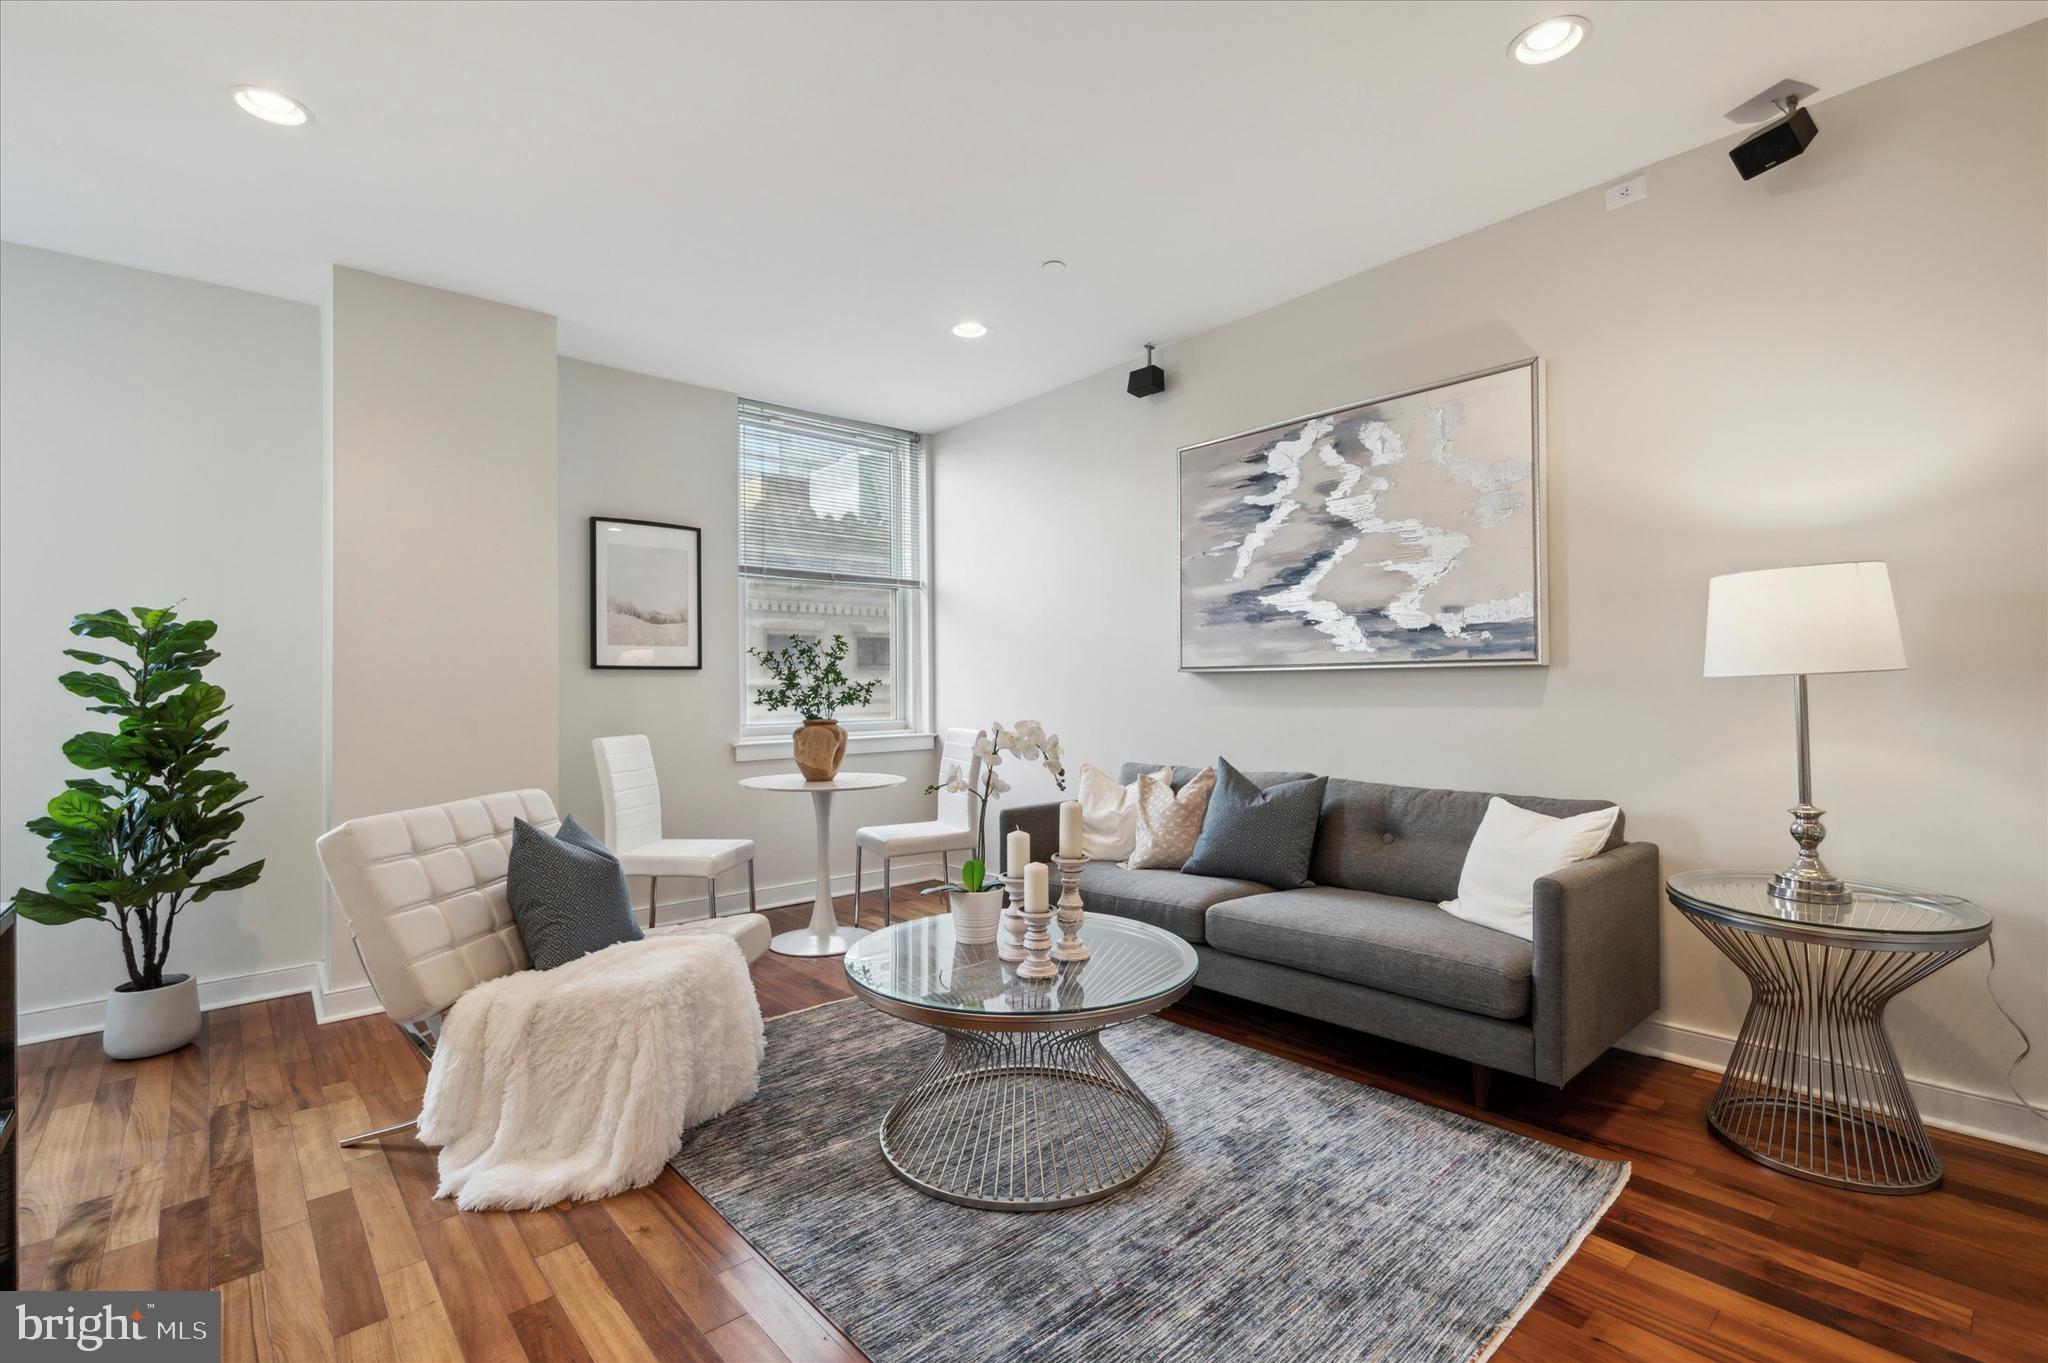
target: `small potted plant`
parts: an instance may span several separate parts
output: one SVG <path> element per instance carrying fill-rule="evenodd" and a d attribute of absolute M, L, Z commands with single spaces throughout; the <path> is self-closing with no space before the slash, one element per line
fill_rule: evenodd
<path fill-rule="evenodd" d="M 840 708 L 857 708 L 869 704 L 880 681 L 852 682 L 841 667 L 851 645 L 843 634 L 834 634 L 830 643 L 821 647 L 814 639 L 799 638 L 780 650 L 748 649 L 769 673 L 775 685 L 757 689 L 756 702 L 769 710 L 792 712 L 802 716 L 803 724 L 792 734 L 795 763 L 807 780 L 821 782 L 833 780 L 846 753 L 847 733 L 835 720 Z"/>
<path fill-rule="evenodd" d="M 74 766 L 99 775 L 73 779 L 26 828 L 45 839 L 52 868 L 43 890 L 20 888 L 11 900 L 21 918 L 51 926 L 96 919 L 117 930 L 129 979 L 108 996 L 102 1046 L 112 1059 L 135 1059 L 177 1049 L 196 1037 L 201 1019 L 192 975 L 164 971 L 181 911 L 216 894 L 254 884 L 264 868 L 261 859 L 219 874 L 206 873 L 227 855 L 245 815 L 247 785 L 231 772 L 207 764 L 227 751 L 218 741 L 227 729 L 225 691 L 201 679 L 202 668 L 220 656 L 209 646 L 217 625 L 207 620 L 178 621 L 175 609 L 136 608 L 80 614 L 69 627 L 77 637 L 113 641 L 132 651 L 134 660 L 75 648 L 65 655 L 106 671 L 71 671 L 58 678 L 66 689 L 93 702 L 92 713 L 119 717 L 116 732 L 85 731 L 64 742 L 63 752 Z"/>
<path fill-rule="evenodd" d="M 995 941 L 1005 894 L 999 879 L 989 872 L 986 859 L 986 818 L 991 798 L 1008 793 L 1011 785 L 995 771 L 1008 753 L 1028 762 L 1041 762 L 1063 792 L 1065 788 L 1063 758 L 1059 737 L 1047 734 L 1040 722 L 1027 719 L 1009 728 L 998 722 L 976 736 L 971 765 L 964 772 L 957 763 L 947 764 L 938 783 L 927 788 L 927 793 L 965 793 L 976 834 L 972 857 L 962 864 L 960 879 L 923 892 L 947 894 L 957 944 L 983 944 Z"/>

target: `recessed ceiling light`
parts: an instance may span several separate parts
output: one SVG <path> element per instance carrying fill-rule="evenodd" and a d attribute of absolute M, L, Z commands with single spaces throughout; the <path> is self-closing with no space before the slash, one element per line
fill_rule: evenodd
<path fill-rule="evenodd" d="M 293 98 L 280 92 L 263 87 L 243 85 L 233 87 L 232 92 L 236 104 L 246 112 L 264 121 L 283 126 L 302 126 L 312 119 L 309 110 Z"/>
<path fill-rule="evenodd" d="M 1053 258 L 1042 262 L 1041 271 L 1050 274 L 1059 274 L 1065 272 L 1067 265 L 1063 259 Z"/>
<path fill-rule="evenodd" d="M 952 334 L 958 337 L 966 339 L 977 339 L 983 337 L 987 334 L 988 328 L 982 323 L 972 320 L 964 320 L 957 323 L 951 328 Z"/>
<path fill-rule="evenodd" d="M 1564 15 L 1543 20 L 1523 30 L 1510 45 L 1510 55 L 1523 64 L 1541 64 L 1553 61 L 1573 51 L 1583 40 L 1590 29 L 1590 21 L 1580 16 Z"/>

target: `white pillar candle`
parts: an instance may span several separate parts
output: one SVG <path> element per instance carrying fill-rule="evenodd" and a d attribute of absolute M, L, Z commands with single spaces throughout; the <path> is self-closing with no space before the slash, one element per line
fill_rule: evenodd
<path fill-rule="evenodd" d="M 1059 814 L 1059 856 L 1070 859 L 1080 857 L 1084 849 L 1083 817 L 1081 805 L 1076 801 L 1068 801 L 1061 804 Z"/>
<path fill-rule="evenodd" d="M 1029 913 L 1043 913 L 1048 911 L 1048 868 L 1045 863 L 1031 862 L 1024 868 L 1025 911 Z"/>
<path fill-rule="evenodd" d="M 1015 829 L 1007 835 L 1005 868 L 1008 875 L 1014 877 L 1023 875 L 1030 861 L 1030 843 L 1029 834 L 1021 829 Z"/>

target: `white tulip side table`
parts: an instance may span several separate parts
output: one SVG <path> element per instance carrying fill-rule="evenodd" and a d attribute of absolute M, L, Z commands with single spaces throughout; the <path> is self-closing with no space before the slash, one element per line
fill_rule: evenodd
<path fill-rule="evenodd" d="M 883 789 L 904 783 L 905 776 L 884 773 L 841 771 L 831 781 L 813 782 L 796 773 L 744 778 L 738 784 L 749 789 L 789 793 L 808 792 L 813 798 L 816 821 L 816 888 L 812 916 L 806 927 L 777 935 L 770 941 L 771 950 L 784 955 L 814 957 L 843 955 L 852 943 L 867 935 L 867 930 L 840 926 L 834 913 L 829 862 L 831 800 L 835 792 Z"/>

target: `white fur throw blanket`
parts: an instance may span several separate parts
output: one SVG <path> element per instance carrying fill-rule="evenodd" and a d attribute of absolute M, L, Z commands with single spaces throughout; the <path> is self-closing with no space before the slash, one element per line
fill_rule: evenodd
<path fill-rule="evenodd" d="M 424 1143 L 439 1147 L 439 1196 L 454 1196 L 463 1210 L 545 1207 L 564 1199 L 598 1199 L 652 1181 L 680 1147 L 683 1131 L 754 1097 L 764 1042 L 761 1014 L 744 957 L 736 942 L 722 936 L 683 933 L 618 944 L 549 971 L 526 971 L 483 983 L 462 996 L 450 1012 L 433 1058 L 417 1134 Z"/>

